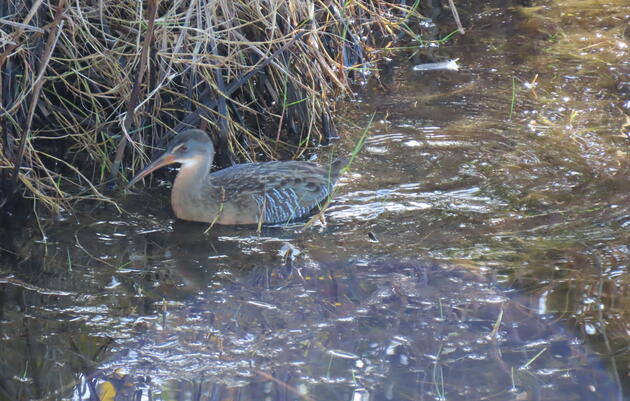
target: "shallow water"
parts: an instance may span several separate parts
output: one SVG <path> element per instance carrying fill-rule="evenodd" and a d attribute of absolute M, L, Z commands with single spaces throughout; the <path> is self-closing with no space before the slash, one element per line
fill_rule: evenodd
<path fill-rule="evenodd" d="M 83 205 L 94 209 L 39 224 L 26 224 L 3 239 L 5 251 L 0 273 L 0 400 L 60 399 L 83 400 L 113 385 L 121 399 L 207 400 L 408 400 L 628 400 L 629 347 L 630 171 L 628 158 L 630 79 L 630 6 L 624 1 L 601 3 L 562 1 L 540 8 L 488 9 L 467 18 L 468 34 L 437 48 L 395 51 L 379 80 L 373 79 L 345 108 L 339 126 L 343 139 L 331 152 L 349 152 L 369 124 L 366 144 L 337 188 L 337 195 L 326 213 L 326 225 L 317 222 L 311 227 L 267 227 L 259 234 L 252 228 L 212 227 L 173 220 L 168 204 L 168 188 L 158 186 L 121 200 L 123 215 L 109 205 Z M 460 58 L 461 71 L 413 72 L 412 66 L 432 59 Z"/>

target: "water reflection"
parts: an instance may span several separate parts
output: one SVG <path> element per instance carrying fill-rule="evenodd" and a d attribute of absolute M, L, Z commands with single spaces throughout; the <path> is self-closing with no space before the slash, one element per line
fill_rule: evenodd
<path fill-rule="evenodd" d="M 432 263 L 372 261 L 323 265 L 303 260 L 290 266 L 258 267 L 239 276 L 209 273 L 199 252 L 172 264 L 158 280 L 159 267 L 147 277 L 145 272 L 100 272 L 102 283 L 109 282 L 110 274 L 119 277 L 117 286 L 99 286 L 74 296 L 46 295 L 37 289 L 14 286 L 5 295 L 4 310 L 21 298 L 26 301 L 21 321 L 4 320 L 5 338 L 10 333 L 12 348 L 2 349 L 8 363 L 5 372 L 13 371 L 15 377 L 34 362 L 39 372 L 29 374 L 29 385 L 10 395 L 16 399 L 56 398 L 54 389 L 84 389 L 81 399 L 112 386 L 126 400 L 142 394 L 143 399 L 185 400 L 206 399 L 212 394 L 248 400 L 268 395 L 275 399 L 354 399 L 404 399 L 414 394 L 453 399 L 518 396 L 530 399 L 552 399 L 570 395 L 571 399 L 609 400 L 617 389 L 598 361 L 570 332 L 554 321 L 553 314 L 533 312 L 526 298 L 510 298 L 481 275 Z M 204 271 L 207 281 L 190 286 L 190 265 L 181 270 L 179 261 L 186 260 Z M 59 376 L 54 366 L 64 366 L 68 376 Z"/>

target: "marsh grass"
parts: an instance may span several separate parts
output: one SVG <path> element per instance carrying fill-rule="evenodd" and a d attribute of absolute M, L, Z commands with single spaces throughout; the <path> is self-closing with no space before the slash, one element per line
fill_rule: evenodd
<path fill-rule="evenodd" d="M 373 73 L 371 49 L 376 47 L 373 33 L 392 38 L 409 31 L 406 21 L 417 14 L 417 2 L 406 8 L 395 2 L 358 0 L 349 2 L 238 1 L 106 0 L 94 2 L 7 0 L 0 8 L 0 204 L 20 195 L 52 210 L 71 210 L 76 201 L 84 199 L 108 199 L 105 190 L 113 188 L 143 164 L 176 133 L 193 125 L 213 133 L 219 167 L 237 162 L 297 157 L 336 136 L 332 121 L 335 99 L 350 93 L 349 85 L 356 74 Z"/>
<path fill-rule="evenodd" d="M 350 156 L 347 161 L 346 165 L 341 170 L 341 175 L 349 170 L 360 151 L 362 150 L 369 133 L 373 125 L 373 122 L 376 115 L 374 112 L 364 129 L 362 134 L 358 141 L 355 144 Z M 308 219 L 301 229 L 306 230 L 319 220 L 322 224 L 325 221 L 324 214 L 330 204 L 336 193 L 336 186 L 333 185 L 330 193 L 318 207 L 318 213 Z M 332 160 L 329 169 L 329 173 L 332 172 Z M 285 224 L 290 224 L 290 221 Z"/>

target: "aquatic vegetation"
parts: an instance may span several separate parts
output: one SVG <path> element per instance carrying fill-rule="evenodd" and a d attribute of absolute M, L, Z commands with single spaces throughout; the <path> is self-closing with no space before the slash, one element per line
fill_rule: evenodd
<path fill-rule="evenodd" d="M 192 126 L 214 132 L 219 166 L 226 166 L 236 161 L 298 157 L 312 147 L 338 137 L 333 122 L 334 100 L 348 93 L 353 77 L 371 73 L 375 36 L 396 38 L 405 21 L 418 14 L 414 4 L 408 7 L 386 2 L 357 1 L 332 4 L 252 1 L 123 1 L 73 2 L 62 0 L 55 2 L 39 2 L 9 1 L 0 6 L 0 29 L 2 85 L 2 107 L 0 117 L 0 202 L 12 201 L 19 193 L 55 210 L 72 208 L 73 201 L 89 198 L 107 199 L 103 191 L 118 184 L 121 175 L 127 178 L 175 133 Z"/>

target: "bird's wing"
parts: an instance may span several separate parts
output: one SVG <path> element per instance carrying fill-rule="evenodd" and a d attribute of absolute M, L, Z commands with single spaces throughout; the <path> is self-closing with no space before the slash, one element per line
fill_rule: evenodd
<path fill-rule="evenodd" d="M 338 174 L 338 170 L 334 164 L 329 168 L 308 162 L 296 161 L 272 162 L 241 164 L 215 172 L 210 175 L 211 184 L 216 187 L 221 187 L 225 194 L 226 199 L 244 203 L 254 201 L 260 210 L 264 211 L 262 216 L 267 223 L 274 223 L 285 222 L 299 218 L 307 214 L 322 203 L 330 193 Z"/>

